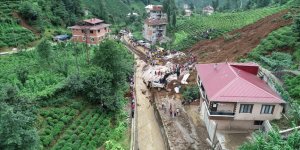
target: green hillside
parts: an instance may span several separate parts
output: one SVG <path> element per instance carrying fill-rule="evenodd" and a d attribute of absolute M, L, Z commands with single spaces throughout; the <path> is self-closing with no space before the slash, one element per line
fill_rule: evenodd
<path fill-rule="evenodd" d="M 48 43 L 43 41 L 37 48 L 31 51 L 22 52 L 14 55 L 2 56 L 0 60 L 1 71 L 0 72 L 0 131 L 1 137 L 8 137 L 0 139 L 0 147 L 5 148 L 10 147 L 18 150 L 18 146 L 23 149 L 96 149 L 102 146 L 108 146 L 105 141 L 112 141 L 116 147 L 119 143 L 123 143 L 122 147 L 128 149 L 129 144 L 124 136 L 128 128 L 126 119 L 128 115 L 125 108 L 128 99 L 123 96 L 128 91 L 129 86 L 126 80 L 132 72 L 133 58 L 123 46 L 113 41 L 107 41 L 101 48 L 96 46 L 90 48 L 90 53 L 91 63 L 87 65 L 86 54 L 83 45 L 63 44 L 52 46 Z M 2 130 L 6 128 L 15 128 L 15 131 Z M 19 122 L 11 123 L 16 119 L 25 124 L 20 124 Z M 117 74 L 112 70 L 119 69 Z M 14 138 L 14 135 L 21 137 L 18 139 Z M 111 64 L 108 68 L 105 62 Z M 114 66 L 110 61 L 114 61 Z M 114 59 L 109 58 L 113 55 Z M 76 52 L 72 51 L 76 48 Z M 106 48 L 109 47 L 109 52 Z M 124 69 L 117 68 L 117 66 Z"/>
<path fill-rule="evenodd" d="M 1 48 L 6 47 L 17 47 L 22 45 L 26 45 L 31 42 L 35 40 L 35 35 L 29 30 L 23 27 L 19 24 L 20 20 L 19 20 L 14 17 L 13 18 L 13 13 L 18 9 L 20 1 L 18 0 L 8 0 L 6 1 L 0 1 L 0 50 L 1 52 Z"/>
<path fill-rule="evenodd" d="M 262 18 L 280 11 L 286 7 L 267 7 L 265 8 L 255 9 L 251 10 L 238 12 L 228 13 L 215 13 L 211 16 L 199 15 L 195 15 L 189 18 L 184 18 L 178 19 L 176 28 L 171 30 L 170 33 L 174 33 L 173 37 L 174 41 L 171 46 L 172 49 L 180 50 L 188 48 L 200 40 L 209 38 L 213 38 L 221 35 L 232 30 L 240 28 L 249 24 L 253 23 Z M 208 30 L 212 30 L 208 37 L 204 37 L 204 33 Z"/>

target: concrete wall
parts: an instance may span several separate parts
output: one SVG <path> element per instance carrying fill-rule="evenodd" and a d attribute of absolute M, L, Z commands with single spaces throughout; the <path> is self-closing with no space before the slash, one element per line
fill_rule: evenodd
<path fill-rule="evenodd" d="M 209 137 L 212 142 L 214 142 L 216 138 L 215 136 L 217 128 L 217 124 L 214 120 L 210 120 L 208 115 L 207 108 L 205 102 L 202 101 L 200 102 L 201 106 L 201 113 L 203 117 L 208 133 Z"/>
<path fill-rule="evenodd" d="M 275 105 L 275 107 L 273 113 L 274 114 L 262 114 L 260 113 L 261 111 L 262 104 L 255 103 L 253 106 L 252 112 L 251 114 L 247 113 L 239 113 L 240 107 L 240 105 L 244 103 L 239 103 L 238 102 L 237 106 L 234 119 L 237 120 L 268 120 L 279 119 L 281 118 L 281 114 L 283 107 L 279 104 L 269 104 L 271 105 Z M 248 103 L 247 103 L 245 104 L 250 104 Z"/>
<path fill-rule="evenodd" d="M 158 29 L 161 28 L 163 29 L 162 36 L 163 37 L 165 37 L 166 33 L 166 25 L 161 25 L 161 27 L 158 26 L 160 25 L 152 25 L 154 26 L 150 25 L 152 26 L 145 24 L 144 25 L 143 37 L 147 40 L 155 43 L 155 41 L 156 43 L 158 38 L 157 37 L 158 31 L 159 33 Z"/>
<path fill-rule="evenodd" d="M 252 120 L 215 120 L 215 121 L 218 125 L 218 130 L 248 130 L 257 129 L 261 128 L 261 125 L 254 125 L 254 121 Z"/>
<path fill-rule="evenodd" d="M 151 41 L 152 39 L 153 30 L 152 30 L 151 26 L 149 26 L 146 24 L 144 24 L 144 28 L 143 35 L 146 40 Z"/>

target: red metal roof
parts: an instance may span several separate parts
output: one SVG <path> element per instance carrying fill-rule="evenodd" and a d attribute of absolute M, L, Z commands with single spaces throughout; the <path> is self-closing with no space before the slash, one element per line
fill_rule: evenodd
<path fill-rule="evenodd" d="M 216 64 L 200 64 L 196 65 L 196 69 L 205 89 L 207 96 L 210 101 L 229 102 L 241 102 L 264 103 L 285 103 L 280 97 L 280 96 L 271 89 L 266 82 L 260 79 L 257 75 L 259 68 L 258 64 L 252 63 L 220 63 Z"/>
<path fill-rule="evenodd" d="M 95 24 L 103 22 L 103 20 L 97 18 L 94 18 L 85 20 L 83 21 L 91 24 Z"/>

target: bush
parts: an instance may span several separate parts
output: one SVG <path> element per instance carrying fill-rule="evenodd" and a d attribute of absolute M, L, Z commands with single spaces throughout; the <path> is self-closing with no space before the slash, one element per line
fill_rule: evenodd
<path fill-rule="evenodd" d="M 106 141 L 105 144 L 105 149 L 110 150 L 126 150 L 123 148 L 122 147 L 119 143 L 115 142 L 117 141 L 110 140 L 108 141 Z"/>
<path fill-rule="evenodd" d="M 200 98 L 199 89 L 197 85 L 192 85 L 194 86 L 187 87 L 185 91 L 183 93 L 183 97 L 185 101 L 191 101 L 197 99 L 199 99 Z"/>
<path fill-rule="evenodd" d="M 40 12 L 39 8 L 35 5 L 28 1 L 24 1 L 26 2 L 22 2 L 19 9 L 19 14 L 20 12 L 21 16 L 27 20 L 34 21 L 38 19 Z"/>

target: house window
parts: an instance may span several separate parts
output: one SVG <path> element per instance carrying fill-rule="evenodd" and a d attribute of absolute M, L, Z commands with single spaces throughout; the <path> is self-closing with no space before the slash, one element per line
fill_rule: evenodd
<path fill-rule="evenodd" d="M 82 37 L 82 40 L 85 41 L 86 41 L 86 37 Z"/>
<path fill-rule="evenodd" d="M 84 30 L 81 30 L 82 33 L 85 33 Z"/>
<path fill-rule="evenodd" d="M 90 30 L 90 33 L 93 34 L 93 30 Z"/>
<path fill-rule="evenodd" d="M 93 42 L 94 42 L 94 38 L 92 37 L 89 39 Z"/>
<path fill-rule="evenodd" d="M 276 106 L 272 105 L 262 105 L 261 112 L 261 114 L 273 114 L 274 108 Z"/>
<path fill-rule="evenodd" d="M 252 113 L 253 105 L 254 104 L 241 104 L 240 107 L 240 111 L 238 112 L 243 113 Z"/>
<path fill-rule="evenodd" d="M 264 121 L 259 120 L 255 120 L 254 123 L 254 125 L 262 125 Z"/>
<path fill-rule="evenodd" d="M 97 31 L 100 32 L 100 29 Z"/>

